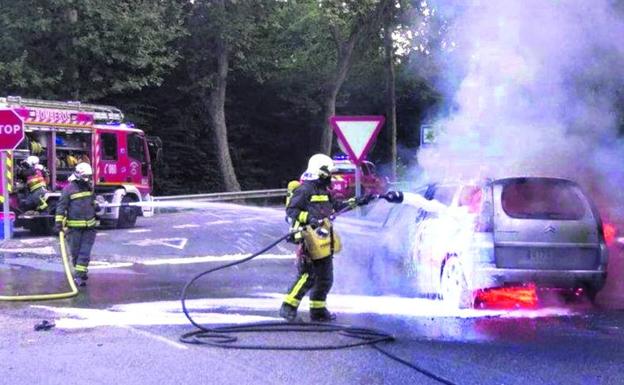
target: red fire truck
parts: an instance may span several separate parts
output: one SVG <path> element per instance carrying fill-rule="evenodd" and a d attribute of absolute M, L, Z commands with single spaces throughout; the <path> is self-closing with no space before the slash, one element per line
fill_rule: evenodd
<path fill-rule="evenodd" d="M 157 137 L 147 137 L 143 131 L 124 121 L 124 114 L 117 108 L 103 105 L 85 104 L 78 102 L 49 101 L 9 96 L 0 98 L 0 108 L 11 108 L 23 118 L 26 138 L 16 149 L 8 154 L 7 163 L 0 166 L 9 178 L 7 185 L 9 189 L 11 210 L 16 214 L 16 226 L 22 226 L 36 233 L 47 234 L 51 232 L 54 218 L 53 210 L 63 188 L 77 163 L 86 161 L 92 165 L 95 193 L 112 205 L 102 209 L 98 214 L 101 225 L 124 228 L 134 227 L 138 216 L 153 216 L 152 205 L 124 205 L 131 202 L 148 202 L 152 200 L 152 162 L 159 162 L 161 143 Z M 49 210 L 41 212 L 24 211 L 20 204 L 27 193 L 26 186 L 17 176 L 23 160 L 32 155 L 39 157 L 40 163 L 49 170 L 48 200 Z M 1 191 L 5 186 L 0 186 Z"/>

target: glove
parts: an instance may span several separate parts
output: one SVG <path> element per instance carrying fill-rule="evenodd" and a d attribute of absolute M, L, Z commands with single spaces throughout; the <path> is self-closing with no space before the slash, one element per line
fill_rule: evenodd
<path fill-rule="evenodd" d="M 345 202 L 351 210 L 357 207 L 358 205 L 358 199 L 354 198 L 356 197 L 351 197 L 353 198 L 350 198 Z"/>
<path fill-rule="evenodd" d="M 375 195 L 369 194 L 362 197 L 357 200 L 357 205 L 359 206 L 363 206 L 368 204 L 372 201 L 380 197 L 377 195 Z"/>
<path fill-rule="evenodd" d="M 381 196 L 382 197 L 387 201 L 391 203 L 401 203 L 403 200 L 403 193 L 400 191 L 388 191 L 387 193 Z"/>
<path fill-rule="evenodd" d="M 105 200 L 102 196 L 96 196 L 95 200 L 94 201 L 94 209 L 97 213 L 98 212 L 103 208 L 101 207 L 106 206 L 107 202 Z"/>
<path fill-rule="evenodd" d="M 56 233 L 58 233 L 62 231 L 63 229 L 62 223 L 60 222 L 55 222 L 53 230 Z"/>

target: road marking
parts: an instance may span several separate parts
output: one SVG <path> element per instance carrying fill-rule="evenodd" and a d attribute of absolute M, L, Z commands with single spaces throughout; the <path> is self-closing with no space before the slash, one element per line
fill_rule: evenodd
<path fill-rule="evenodd" d="M 215 220 L 217 221 L 207 222 L 206 221 L 205 225 L 216 225 L 227 224 L 231 224 L 235 222 L 236 221 L 230 220 Z"/>
<path fill-rule="evenodd" d="M 205 222 L 205 225 L 216 225 L 231 224 L 245 222 L 249 222 L 253 221 L 257 222 L 261 222 L 266 220 L 266 218 L 262 217 L 249 217 L 245 218 L 242 218 L 234 220 L 225 219 L 217 220 L 209 222 Z"/>
<path fill-rule="evenodd" d="M 141 233 L 150 232 L 153 230 L 149 229 L 135 229 L 133 230 L 128 230 L 127 233 Z"/>
<path fill-rule="evenodd" d="M 189 264 L 213 262 L 231 262 L 241 260 L 250 256 L 252 254 L 233 254 L 235 255 L 211 256 L 190 257 L 180 258 L 174 258 L 150 260 L 141 261 L 140 264 L 151 266 L 166 265 L 176 265 Z M 274 254 L 262 254 L 254 259 L 273 260 L 287 260 L 296 258 L 293 254 L 278 255 Z"/>
<path fill-rule="evenodd" d="M 200 227 L 200 225 L 194 224 L 182 224 L 184 225 L 179 225 L 173 226 L 173 228 L 178 229 L 189 228 L 193 228 Z"/>
<path fill-rule="evenodd" d="M 18 248 L 14 249 L 4 248 L 0 248 L 0 252 L 15 253 L 26 253 L 42 255 L 53 255 L 58 254 L 52 246 L 44 246 L 46 247 L 28 248 Z"/>
<path fill-rule="evenodd" d="M 101 232 L 97 232 L 96 235 L 97 236 L 108 236 L 108 233 Z"/>
<path fill-rule="evenodd" d="M 146 247 L 147 246 L 165 246 L 175 248 L 181 250 L 187 245 L 188 239 L 186 238 L 161 238 L 157 239 L 147 239 L 136 241 L 124 243 L 124 245 L 133 245 Z"/>
<path fill-rule="evenodd" d="M 579 313 L 573 309 L 556 307 L 530 310 L 488 310 L 470 309 L 454 310 L 447 307 L 440 301 L 428 299 L 407 297 L 352 295 L 332 294 L 328 299 L 328 305 L 334 311 L 340 314 L 372 314 L 410 318 L 446 317 L 468 319 L 496 317 L 505 318 L 535 318 L 559 316 L 571 316 Z M 51 311 L 62 317 L 56 321 L 56 327 L 62 329 L 84 329 L 109 326 L 121 326 L 186 325 L 190 323 L 180 309 L 180 303 L 178 299 L 169 301 L 145 302 L 116 305 L 106 309 L 94 309 L 32 305 L 32 307 Z M 253 297 L 212 298 L 186 300 L 187 309 L 197 323 L 209 325 L 237 324 L 249 322 L 272 321 L 276 320 L 279 307 L 284 297 L 284 293 L 258 293 Z M 302 314 L 308 313 L 309 301 L 305 297 L 299 308 Z M 466 333 L 462 328 L 451 327 L 446 333 Z"/>
<path fill-rule="evenodd" d="M 32 307 L 51 311 L 63 318 L 55 320 L 57 329 L 90 329 L 100 327 L 112 326 L 123 327 L 165 325 L 188 325 L 189 321 L 181 311 L 179 300 L 171 301 L 149 302 L 116 305 L 107 309 L 93 309 L 49 306 L 43 305 L 32 305 Z M 278 319 L 276 310 L 274 317 L 251 314 L 246 315 L 236 311 L 225 312 L 221 311 L 216 311 L 193 315 L 200 324 L 237 324 L 251 322 L 274 321 Z M 271 304 L 262 306 L 271 310 L 279 308 L 280 301 L 275 299 L 266 299 Z"/>
<path fill-rule="evenodd" d="M 134 263 L 132 262 L 116 262 L 96 261 L 92 260 L 89 265 L 89 270 L 97 270 L 108 269 L 121 268 L 130 267 L 134 265 Z"/>
<path fill-rule="evenodd" d="M 173 341 L 165 337 L 161 336 L 148 332 L 126 325 L 118 325 L 118 327 L 128 330 L 136 334 L 152 339 L 163 342 L 168 345 L 181 350 L 187 350 L 188 346 L 184 345 L 184 344 Z"/>
<path fill-rule="evenodd" d="M 19 240 L 20 243 L 27 244 L 32 244 L 47 243 L 51 241 L 58 240 L 58 238 L 54 237 L 41 237 L 43 238 L 27 239 L 23 239 Z"/>
<path fill-rule="evenodd" d="M 237 254 L 217 256 L 205 256 L 189 257 L 169 258 L 145 260 L 140 260 L 138 259 L 134 262 L 116 262 L 92 261 L 89 268 L 93 270 L 100 270 L 120 268 L 130 267 L 134 265 L 161 266 L 159 265 L 182 265 L 189 264 L 234 262 L 248 257 L 252 254 Z M 295 254 L 263 254 L 253 259 L 256 260 L 290 260 L 295 259 Z"/>

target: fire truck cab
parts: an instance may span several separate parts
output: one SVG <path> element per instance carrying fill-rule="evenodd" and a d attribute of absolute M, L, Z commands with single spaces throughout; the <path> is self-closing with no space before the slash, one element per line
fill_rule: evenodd
<path fill-rule="evenodd" d="M 146 136 L 143 131 L 124 121 L 124 114 L 117 108 L 103 105 L 85 104 L 77 102 L 49 101 L 16 97 L 2 97 L 0 101 L 0 108 L 10 108 L 20 115 L 24 122 L 25 139 L 16 149 L 8 154 L 7 163 L 2 165 L 2 171 L 13 177 L 8 180 L 11 210 L 16 214 L 16 226 L 22 226 L 40 234 L 51 233 L 54 217 L 54 210 L 62 189 L 68 183 L 68 178 L 73 172 L 77 163 L 86 162 L 92 165 L 95 194 L 112 205 L 99 210 L 98 217 L 101 225 L 124 228 L 133 227 L 139 215 L 148 217 L 153 215 L 153 207 L 149 205 L 123 205 L 123 203 L 152 201 L 153 176 L 152 171 L 153 162 L 157 162 L 160 155 L 161 142 L 158 138 Z M 48 209 L 40 212 L 26 211 L 20 206 L 27 191 L 24 181 L 19 178 L 23 162 L 29 155 L 36 155 L 49 173 L 49 178 L 47 199 Z M 1 191 L 6 186 L 0 186 Z"/>

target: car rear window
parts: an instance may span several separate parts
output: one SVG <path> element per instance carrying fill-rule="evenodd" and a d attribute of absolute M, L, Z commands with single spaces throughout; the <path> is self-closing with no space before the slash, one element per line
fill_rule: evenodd
<path fill-rule="evenodd" d="M 579 189 L 574 184 L 554 180 L 523 179 L 512 181 L 504 185 L 502 193 L 502 208 L 512 218 L 578 220 L 583 218 L 586 212 L 586 205 Z"/>

